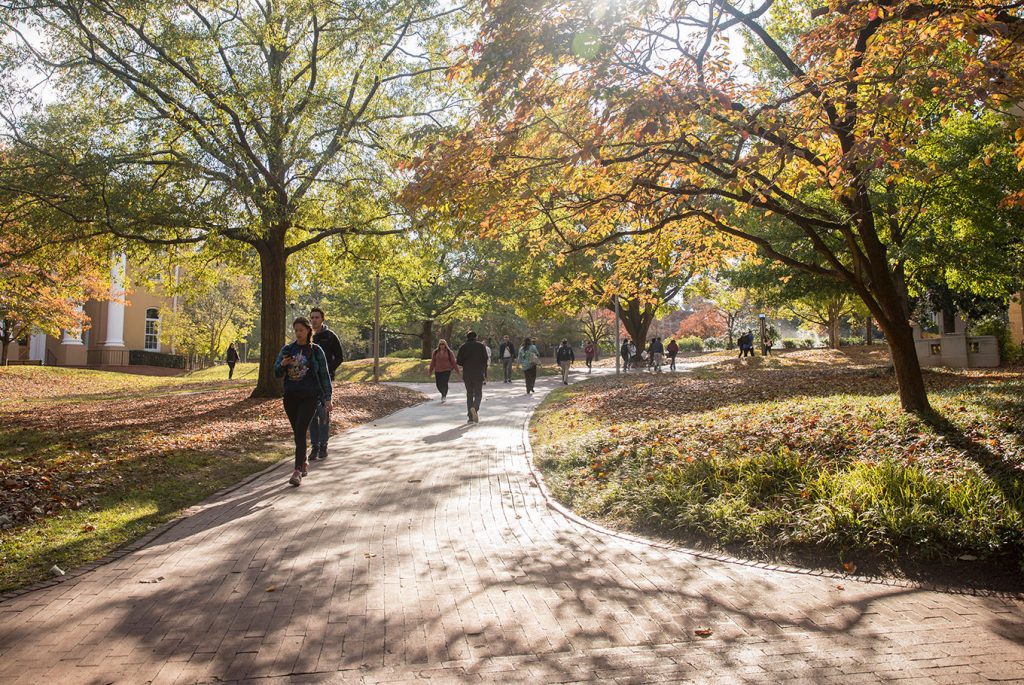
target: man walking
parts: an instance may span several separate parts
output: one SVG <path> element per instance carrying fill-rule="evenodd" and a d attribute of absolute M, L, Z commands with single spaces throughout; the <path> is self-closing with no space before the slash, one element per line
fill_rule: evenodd
<path fill-rule="evenodd" d="M 664 348 L 661 339 L 655 336 L 652 340 L 650 351 L 653 370 L 659 374 L 662 370 L 662 361 L 664 352 Z"/>
<path fill-rule="evenodd" d="M 467 335 L 467 341 L 459 348 L 456 361 L 461 370 L 463 379 L 467 394 L 467 403 L 468 423 L 479 423 L 479 411 L 488 360 L 487 348 L 478 340 L 476 332 L 470 331 Z"/>
<path fill-rule="evenodd" d="M 593 341 L 588 341 L 584 347 L 584 351 L 588 373 L 592 373 L 592 368 L 596 353 L 596 346 Z"/>
<path fill-rule="evenodd" d="M 630 341 L 628 338 L 623 341 L 619 352 L 623 362 L 623 370 L 624 372 L 629 370 L 630 362 Z"/>
<path fill-rule="evenodd" d="M 559 347 L 556 351 L 556 361 L 561 369 L 563 384 L 568 385 L 569 372 L 571 365 L 575 360 L 573 351 L 567 339 L 563 339 Z"/>
<path fill-rule="evenodd" d="M 513 365 L 517 357 L 518 352 L 515 346 L 510 340 L 509 336 L 505 335 L 499 347 L 499 357 L 502 363 L 504 371 L 504 383 L 511 383 L 512 379 Z"/>
<path fill-rule="evenodd" d="M 313 330 L 312 342 L 323 349 L 327 362 L 330 379 L 333 383 L 336 370 L 343 361 L 343 350 L 337 335 L 326 326 L 324 312 L 320 307 L 315 307 L 310 310 L 309 320 Z M 318 403 L 317 408 L 309 427 L 311 450 L 309 461 L 327 459 L 327 445 L 330 435 L 330 416 L 323 403 Z"/>

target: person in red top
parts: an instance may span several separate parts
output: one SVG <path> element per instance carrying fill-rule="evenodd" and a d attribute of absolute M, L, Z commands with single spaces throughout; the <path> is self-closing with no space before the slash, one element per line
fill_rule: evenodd
<path fill-rule="evenodd" d="M 455 355 L 450 349 L 446 341 L 440 339 L 437 347 L 433 352 L 428 370 L 428 374 L 433 374 L 435 377 L 435 383 L 437 388 L 441 395 L 441 403 L 445 403 L 449 388 L 449 382 L 452 371 L 458 372 Z"/>
<path fill-rule="evenodd" d="M 670 371 L 676 371 L 676 358 L 679 351 L 679 347 L 676 341 L 672 339 L 667 346 L 666 350 L 670 360 Z"/>
<path fill-rule="evenodd" d="M 592 373 L 592 366 L 596 353 L 596 346 L 592 341 L 588 341 L 584 347 L 584 351 L 586 360 L 586 364 L 588 369 L 588 373 Z"/>

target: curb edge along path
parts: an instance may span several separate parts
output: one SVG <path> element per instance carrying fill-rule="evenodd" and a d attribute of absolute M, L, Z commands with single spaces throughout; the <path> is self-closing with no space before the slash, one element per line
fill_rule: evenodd
<path fill-rule="evenodd" d="M 481 425 L 466 426 L 461 392 L 442 408 L 436 399 L 334 437 L 332 455 L 300 488 L 288 488 L 276 470 L 214 499 L 143 548 L 80 576 L 0 603 L 0 683 L 385 682 L 781 682 L 1024 682 L 1024 606 L 1007 598 L 958 595 L 760 568 L 700 556 L 607 531 L 551 508 L 529 464 L 525 426 L 538 400 L 525 397 L 520 386 L 491 382 L 486 388 Z M 540 397 L 558 383 L 547 377 L 537 384 Z M 706 640 L 694 634 L 702 627 L 714 631 Z"/>

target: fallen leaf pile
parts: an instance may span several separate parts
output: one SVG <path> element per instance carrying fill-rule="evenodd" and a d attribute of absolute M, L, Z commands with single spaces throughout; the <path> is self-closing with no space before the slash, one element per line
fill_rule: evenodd
<path fill-rule="evenodd" d="M 220 454 L 244 452 L 247 448 L 290 437 L 290 429 L 279 399 L 250 399 L 250 388 L 217 384 L 175 384 L 171 379 L 130 378 L 126 381 L 144 386 L 126 392 L 124 374 L 103 374 L 100 388 L 92 387 L 92 395 L 73 373 L 68 382 L 49 387 L 49 400 L 18 402 L 17 397 L 38 399 L 46 385 L 34 382 L 31 375 L 0 373 L 0 388 L 6 399 L 0 407 L 0 513 L 0 531 L 67 510 L 91 506 L 96 500 L 139 468 L 160 471 L 163 456 L 182 452 Z M 373 420 L 419 402 L 419 394 L 395 386 L 340 383 L 335 386 L 332 425 L 334 432 Z M 108 377 L 119 378 L 121 388 L 97 392 L 112 382 Z"/>

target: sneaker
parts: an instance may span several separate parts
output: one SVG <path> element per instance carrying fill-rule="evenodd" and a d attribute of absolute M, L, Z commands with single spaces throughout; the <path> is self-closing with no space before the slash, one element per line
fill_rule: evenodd
<path fill-rule="evenodd" d="M 470 417 L 471 421 L 475 423 L 479 423 L 479 416 L 478 412 L 476 408 L 472 408 L 468 411 L 470 412 Z"/>
<path fill-rule="evenodd" d="M 301 483 L 302 474 L 299 469 L 295 469 L 291 477 L 288 481 L 290 485 L 295 486 L 299 486 Z"/>
<path fill-rule="evenodd" d="M 318 457 L 319 460 L 325 460 L 327 457 L 327 450 L 328 448 L 326 444 L 322 444 L 319 446 Z"/>
<path fill-rule="evenodd" d="M 304 477 L 308 475 L 308 471 L 309 461 L 307 458 L 307 461 L 303 463 L 301 470 L 297 472 L 299 472 L 301 477 Z"/>
<path fill-rule="evenodd" d="M 442 405 L 446 404 L 446 398 L 444 397 L 441 398 L 441 403 Z"/>

